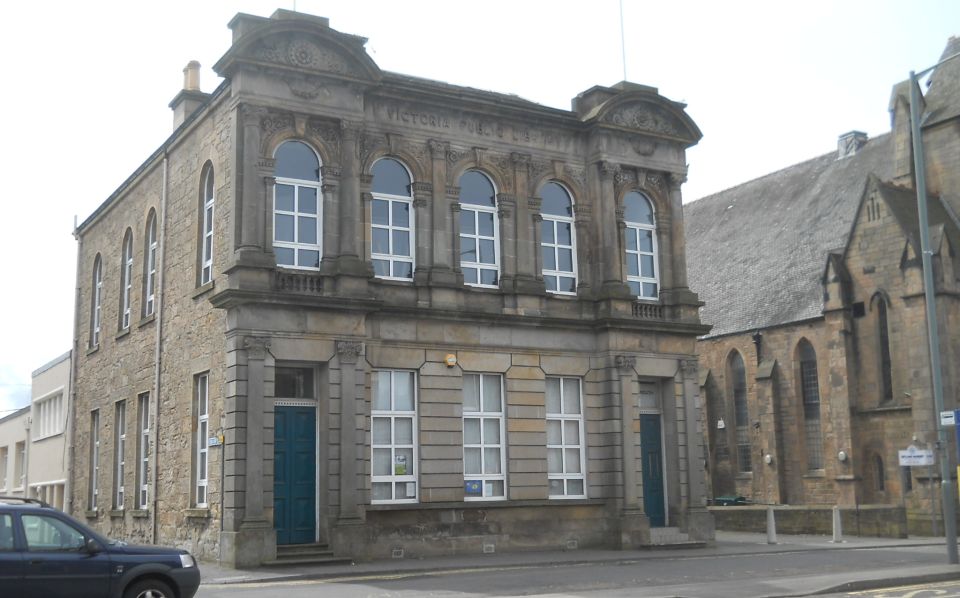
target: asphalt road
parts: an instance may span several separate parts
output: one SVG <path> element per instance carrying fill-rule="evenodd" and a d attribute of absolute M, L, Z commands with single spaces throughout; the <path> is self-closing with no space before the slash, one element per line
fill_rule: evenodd
<path fill-rule="evenodd" d="M 960 598 L 960 582 L 944 582 L 942 583 L 932 583 L 888 588 L 868 591 L 826 595 L 824 598 L 937 598 Z"/>
<path fill-rule="evenodd" d="M 625 596 L 647 598 L 678 596 L 690 598 L 743 598 L 810 593 L 830 587 L 846 575 L 862 571 L 896 572 L 943 562 L 943 548 L 935 546 L 832 550 L 809 550 L 753 555 L 684 556 L 609 563 L 575 564 L 452 570 L 427 573 L 376 575 L 330 580 L 201 586 L 199 598 L 276 596 L 282 592 L 284 598 L 328 596 L 340 598 L 515 596 L 571 597 L 582 596 L 601 598 Z M 917 598 L 955 595 L 954 594 L 915 594 Z M 885 594 L 855 594 L 877 598 Z"/>

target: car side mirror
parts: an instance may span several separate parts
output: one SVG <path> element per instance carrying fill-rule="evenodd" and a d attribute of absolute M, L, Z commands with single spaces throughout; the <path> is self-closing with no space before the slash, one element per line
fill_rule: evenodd
<path fill-rule="evenodd" d="M 100 545 L 95 539 L 91 537 L 86 539 L 84 547 L 87 552 L 92 555 L 96 554 L 102 551 L 102 547 Z"/>

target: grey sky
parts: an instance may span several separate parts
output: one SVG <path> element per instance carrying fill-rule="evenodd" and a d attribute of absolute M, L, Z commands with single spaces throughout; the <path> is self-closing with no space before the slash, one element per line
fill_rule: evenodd
<path fill-rule="evenodd" d="M 552 107 L 569 108 L 572 97 L 594 85 L 610 85 L 622 79 L 619 0 L 565 1 L 561 0 L 411 1 L 406 3 L 353 0 L 242 1 L 78 2 L 55 0 L 42 3 L 10 3 L 3 9 L 4 33 L 0 37 L 7 120 L 0 150 L 6 205 L 0 224 L 0 265 L 7 281 L 0 317 L 5 342 L 0 349 L 0 414 L 29 400 L 30 372 L 71 347 L 75 282 L 75 243 L 71 235 L 74 215 L 84 220 L 172 131 L 168 104 L 182 84 L 182 68 L 191 58 L 201 61 L 203 91 L 212 91 L 219 82 L 210 68 L 231 44 L 227 23 L 237 11 L 269 16 L 278 6 L 329 17 L 333 28 L 369 38 L 367 50 L 382 69 L 517 95 Z M 960 35 L 960 3 L 952 0 L 740 1 L 623 1 L 627 79 L 656 87 L 668 98 L 688 102 L 688 112 L 704 132 L 704 140 L 687 154 L 690 170 L 684 194 L 686 202 L 834 149 L 839 134 L 856 128 L 874 136 L 889 130 L 888 102 L 891 85 L 936 62 L 949 35 Z"/>

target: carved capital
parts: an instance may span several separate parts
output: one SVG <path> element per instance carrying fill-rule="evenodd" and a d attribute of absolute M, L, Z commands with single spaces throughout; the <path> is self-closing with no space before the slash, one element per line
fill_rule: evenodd
<path fill-rule="evenodd" d="M 428 139 L 427 144 L 432 158 L 442 160 L 446 158 L 446 153 L 448 145 L 446 143 L 433 139 Z"/>
<path fill-rule="evenodd" d="M 274 172 L 275 166 L 275 160 L 271 158 L 262 157 L 256 161 L 256 167 L 259 171 L 264 172 L 270 173 Z"/>
<path fill-rule="evenodd" d="M 372 194 L 368 192 L 363 192 L 359 195 L 361 195 L 361 199 L 363 203 L 371 202 L 373 198 Z"/>
<path fill-rule="evenodd" d="M 623 223 L 625 216 L 625 206 L 617 206 L 615 209 L 615 216 L 618 223 Z"/>
<path fill-rule="evenodd" d="M 357 123 L 349 121 L 341 121 L 341 134 L 344 141 L 352 142 L 356 142 L 361 135 L 362 131 L 360 123 Z"/>
<path fill-rule="evenodd" d="M 636 362 L 636 357 L 633 355 L 615 355 L 615 364 L 618 369 L 623 370 L 631 370 L 635 368 Z"/>
<path fill-rule="evenodd" d="M 324 195 L 329 194 L 335 193 L 337 189 L 337 185 L 333 183 L 326 183 L 321 186 L 321 191 Z"/>
<path fill-rule="evenodd" d="M 510 161 L 518 168 L 525 168 L 529 166 L 531 162 L 531 158 L 530 154 L 515 152 L 510 153 Z"/>
<path fill-rule="evenodd" d="M 620 173 L 621 169 L 619 165 L 608 161 L 601 161 L 597 163 L 601 177 L 606 178 L 610 178 L 614 177 Z"/>
<path fill-rule="evenodd" d="M 422 182 L 415 182 L 411 185 L 413 194 L 416 197 L 421 197 L 426 198 L 432 195 L 433 187 L 432 183 Z"/>
<path fill-rule="evenodd" d="M 265 360 L 271 344 L 271 340 L 269 337 L 247 336 L 243 340 L 243 347 L 247 352 L 248 359 L 257 360 Z"/>
<path fill-rule="evenodd" d="M 461 204 L 457 201 L 455 201 L 450 204 L 450 209 L 452 213 L 459 213 L 461 210 Z"/>
<path fill-rule="evenodd" d="M 460 186 L 446 186 L 446 197 L 453 199 L 458 199 L 460 192 Z"/>
<path fill-rule="evenodd" d="M 364 352 L 364 345 L 362 342 L 352 341 L 336 341 L 336 348 L 339 359 L 341 363 L 348 363 L 355 364 Z"/>
<path fill-rule="evenodd" d="M 512 215 L 512 209 L 505 207 L 500 207 L 497 212 L 499 217 L 503 219 L 509 219 Z"/>
<path fill-rule="evenodd" d="M 502 206 L 511 207 L 516 206 L 516 198 L 514 195 L 505 193 L 498 193 L 496 196 L 497 204 Z"/>
<path fill-rule="evenodd" d="M 539 224 L 543 221 L 543 217 L 539 212 L 532 214 L 532 218 L 534 222 Z"/>
<path fill-rule="evenodd" d="M 361 186 L 368 188 L 372 185 L 373 179 L 373 175 L 365 173 L 358 176 Z"/>
<path fill-rule="evenodd" d="M 427 199 L 423 198 L 417 198 L 412 201 L 413 208 L 422 208 L 427 207 L 428 203 Z"/>
<path fill-rule="evenodd" d="M 683 377 L 689 379 L 697 377 L 698 371 L 698 361 L 695 359 L 681 359 L 679 362 L 679 368 L 683 375 Z"/>
<path fill-rule="evenodd" d="M 276 182 L 276 178 L 273 176 L 264 176 L 263 179 L 265 187 L 269 190 L 270 189 L 274 186 Z"/>
<path fill-rule="evenodd" d="M 338 166 L 331 165 L 323 167 L 322 172 L 324 180 L 331 179 L 339 179 L 341 175 L 341 170 Z"/>
<path fill-rule="evenodd" d="M 667 174 L 667 178 L 671 191 L 679 189 L 679 187 L 687 181 L 687 172 L 672 172 Z"/>
<path fill-rule="evenodd" d="M 264 118 L 268 113 L 267 109 L 263 107 L 246 104 L 242 104 L 239 109 L 240 119 L 243 126 L 259 127 L 262 118 Z"/>
<path fill-rule="evenodd" d="M 535 214 L 539 214 L 541 209 L 542 203 L 542 198 L 538 197 L 529 197 L 527 200 L 527 205 L 529 210 Z"/>

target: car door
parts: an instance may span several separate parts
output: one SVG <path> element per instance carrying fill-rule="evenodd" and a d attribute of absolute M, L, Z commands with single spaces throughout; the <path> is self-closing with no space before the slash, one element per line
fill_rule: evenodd
<path fill-rule="evenodd" d="M 99 598 L 107 596 L 110 582 L 111 566 L 109 554 L 103 551 L 93 553 L 86 548 L 87 535 L 70 521 L 52 512 L 20 513 L 25 541 L 23 595 L 30 598 L 55 598 L 59 597 L 82 598 Z"/>
<path fill-rule="evenodd" d="M 0 596 L 14 596 L 18 595 L 23 579 L 23 560 L 22 553 L 18 550 L 15 542 L 14 521 L 12 514 L 8 513 L 0 513 Z"/>

